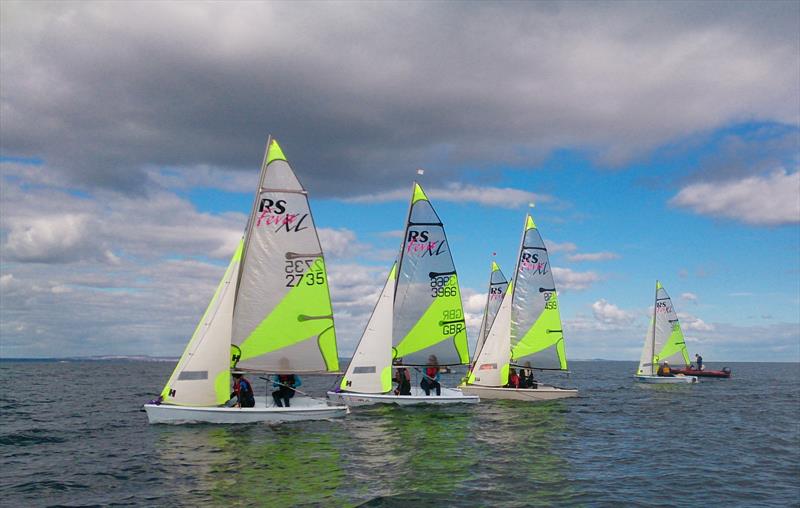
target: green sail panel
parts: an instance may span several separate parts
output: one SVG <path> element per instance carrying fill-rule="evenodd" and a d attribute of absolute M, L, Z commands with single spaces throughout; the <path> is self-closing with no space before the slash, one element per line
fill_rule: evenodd
<path fill-rule="evenodd" d="M 679 320 L 671 299 L 661 284 L 657 283 L 655 307 L 655 333 L 654 348 L 655 354 L 653 359 L 656 365 L 666 361 L 674 366 L 690 365 L 690 359 Z"/>
<path fill-rule="evenodd" d="M 226 402 L 230 395 L 230 341 L 234 300 L 244 240 L 242 238 L 208 306 L 167 383 L 161 393 L 163 401 L 170 404 L 196 406 L 215 406 Z"/>
<path fill-rule="evenodd" d="M 306 193 L 276 142 L 272 140 L 268 148 L 256 197 L 249 221 L 233 318 L 232 344 L 241 348 L 241 357 L 235 369 L 268 372 L 338 372 L 338 357 L 332 309 L 324 258 Z"/>
<path fill-rule="evenodd" d="M 478 356 L 489 333 L 498 311 L 502 303 L 509 284 L 498 264 L 493 261 L 491 271 L 487 295 L 487 301 L 484 310 L 483 316 L 479 330 L 472 364 Z"/>
<path fill-rule="evenodd" d="M 401 358 L 404 365 L 427 365 L 430 356 L 434 356 L 440 365 L 466 364 L 469 360 L 467 337 L 460 291 L 457 275 L 443 225 L 421 186 L 415 183 L 399 261 L 394 303 L 393 336 L 393 358 Z"/>
<path fill-rule="evenodd" d="M 526 218 L 522 242 L 516 268 L 511 319 L 511 337 L 512 363 L 525 366 L 529 363 L 535 368 L 567 370 L 567 364 L 558 299 L 548 254 L 546 247 L 532 217 L 529 214 Z"/>

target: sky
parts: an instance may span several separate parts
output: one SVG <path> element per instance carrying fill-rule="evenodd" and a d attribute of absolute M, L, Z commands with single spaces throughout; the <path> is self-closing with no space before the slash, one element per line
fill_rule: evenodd
<path fill-rule="evenodd" d="M 699 351 L 706 361 L 800 361 L 800 3 L 794 2 L 209 2 L 5 2 L 0 3 L 0 356 L 5 358 L 110 355 L 179 356 L 202 314 L 245 226 L 268 134 L 274 135 L 308 193 L 326 254 L 341 357 L 352 354 L 399 247 L 413 181 L 419 178 L 444 223 L 459 276 L 472 345 L 484 307 L 491 259 L 512 274 L 526 212 L 531 212 L 549 249 L 561 305 L 568 358 L 639 359 L 658 278 L 674 300 L 691 355 Z"/>

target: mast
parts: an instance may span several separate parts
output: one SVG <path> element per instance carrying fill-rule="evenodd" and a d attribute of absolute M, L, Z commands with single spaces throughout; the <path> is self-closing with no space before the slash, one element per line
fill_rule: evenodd
<path fill-rule="evenodd" d="M 659 282 L 657 279 L 654 299 L 653 322 L 653 327 L 652 342 L 650 363 L 651 365 L 651 375 L 658 371 L 655 369 L 653 364 L 656 352 L 655 351 L 655 344 L 656 322 L 657 314 L 658 294 L 658 290 Z"/>

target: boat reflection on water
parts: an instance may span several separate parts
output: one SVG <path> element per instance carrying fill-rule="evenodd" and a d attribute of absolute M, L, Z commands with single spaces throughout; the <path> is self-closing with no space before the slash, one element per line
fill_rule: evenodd
<path fill-rule="evenodd" d="M 481 404 L 473 422 L 474 451 L 476 462 L 472 468 L 476 477 L 474 490 L 484 492 L 482 501 L 489 505 L 507 503 L 509 491 L 514 491 L 514 499 L 525 505 L 543 505 L 569 501 L 575 494 L 570 479 L 570 464 L 560 451 L 569 431 L 565 417 L 567 402 L 557 400 L 535 404 L 513 401 L 496 401 L 491 404 Z M 495 485 L 504 485 L 508 488 L 496 489 Z"/>
<path fill-rule="evenodd" d="M 386 500 L 394 503 L 424 499 L 431 503 L 458 498 L 463 484 L 471 478 L 474 459 L 470 453 L 469 433 L 474 412 L 464 406 L 379 406 L 350 414 L 346 427 L 351 440 L 349 459 L 344 466 L 348 477 L 355 480 L 347 497 L 360 502 L 371 500 L 373 504 Z"/>
<path fill-rule="evenodd" d="M 342 456 L 334 443 L 334 432 L 339 432 L 339 426 L 328 422 L 309 422 L 301 424 L 271 427 L 260 425 L 230 427 L 192 426 L 162 429 L 158 444 L 166 475 L 171 477 L 170 485 L 176 489 L 175 495 L 186 505 L 289 506 L 300 504 L 327 504 L 335 501 L 344 478 L 340 465 Z"/>
<path fill-rule="evenodd" d="M 571 432 L 565 415 L 568 402 L 556 401 L 534 404 L 507 401 L 471 406 L 378 406 L 353 413 L 346 419 L 335 422 L 307 422 L 272 427 L 260 425 L 221 427 L 201 425 L 159 428 L 156 440 L 161 464 L 153 464 L 167 475 L 171 493 L 186 504 L 284 506 L 301 504 L 334 505 L 366 503 L 371 506 L 394 505 L 423 501 L 428 504 L 469 504 L 474 501 L 490 506 L 508 502 L 510 493 L 524 505 L 569 502 L 576 495 L 571 481 L 570 464 L 562 451 Z"/>

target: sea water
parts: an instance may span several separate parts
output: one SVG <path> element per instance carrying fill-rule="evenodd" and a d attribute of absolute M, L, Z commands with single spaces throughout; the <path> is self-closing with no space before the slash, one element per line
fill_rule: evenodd
<path fill-rule="evenodd" d="M 571 376 L 549 376 L 556 384 L 579 388 L 580 398 L 542 403 L 498 401 L 469 405 L 403 407 L 383 406 L 355 410 L 344 419 L 274 425 L 149 425 L 140 405 L 158 394 L 174 365 L 166 362 L 117 361 L 18 362 L 0 361 L 0 504 L 4 506 L 101 505 L 188 506 L 615 506 L 797 506 L 800 500 L 800 372 L 799 364 L 731 363 L 733 379 L 702 379 L 698 385 L 639 385 L 632 380 L 636 362 L 571 362 Z M 321 397 L 333 383 L 332 377 L 304 377 L 303 389 Z M 256 391 L 266 390 L 264 381 L 252 376 Z M 459 375 L 444 375 L 452 387 Z"/>

